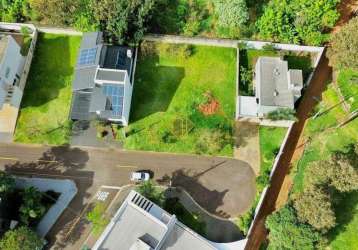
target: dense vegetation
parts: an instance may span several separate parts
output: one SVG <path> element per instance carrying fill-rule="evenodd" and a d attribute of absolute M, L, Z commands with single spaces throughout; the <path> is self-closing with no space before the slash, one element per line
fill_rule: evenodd
<path fill-rule="evenodd" d="M 1 21 L 20 22 L 29 21 L 66 26 L 71 26 L 84 31 L 99 29 L 106 30 L 109 38 L 120 42 L 137 43 L 146 31 L 169 34 L 198 35 L 235 38 L 253 38 L 257 37 L 267 40 L 318 45 L 326 41 L 328 37 L 325 33 L 334 26 L 339 17 L 336 7 L 340 0 L 262 0 L 258 1 L 246 0 L 139 0 L 135 1 L 119 0 L 61 0 L 57 1 L 41 0 L 2 0 L 0 4 L 0 17 Z"/>

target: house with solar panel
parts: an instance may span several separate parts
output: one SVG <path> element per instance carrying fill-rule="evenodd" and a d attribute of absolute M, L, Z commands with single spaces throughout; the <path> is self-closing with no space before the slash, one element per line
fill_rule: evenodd
<path fill-rule="evenodd" d="M 70 115 L 70 118 L 75 121 L 88 121 L 98 119 L 120 124 L 124 126 L 128 125 L 133 86 L 133 81 L 136 56 L 135 50 L 131 47 L 110 45 L 103 42 L 103 32 L 91 32 L 83 34 L 73 82 L 73 92 Z"/>

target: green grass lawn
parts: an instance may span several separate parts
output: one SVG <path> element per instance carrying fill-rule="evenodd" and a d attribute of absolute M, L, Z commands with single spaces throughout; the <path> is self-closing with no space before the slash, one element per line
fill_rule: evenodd
<path fill-rule="evenodd" d="M 142 47 L 137 64 L 131 110 L 130 125 L 127 131 L 127 137 L 124 144 L 125 148 L 130 149 L 158 151 L 232 156 L 233 150 L 232 130 L 235 108 L 235 91 L 236 53 L 235 49 L 212 47 L 146 43 Z M 199 109 L 199 105 L 204 105 L 215 100 L 218 105 L 214 114 L 204 115 Z"/>
<path fill-rule="evenodd" d="M 240 83 L 239 87 L 240 95 L 249 96 L 254 96 L 253 84 L 252 80 L 256 62 L 258 58 L 263 56 L 270 57 L 278 57 L 283 55 L 284 60 L 288 61 L 288 69 L 301 69 L 303 73 L 303 79 L 306 80 L 309 75 L 312 71 L 311 55 L 307 54 L 297 54 L 293 52 L 285 51 L 280 54 L 280 51 L 268 49 L 259 50 L 253 49 L 240 49 Z"/>
<path fill-rule="evenodd" d="M 358 142 L 358 121 L 357 119 L 340 128 L 336 128 L 337 124 L 348 116 L 344 111 L 341 106 L 338 106 L 320 116 L 316 119 L 310 119 L 304 131 L 305 138 L 312 137 L 311 141 L 306 147 L 303 157 L 299 160 L 293 173 L 294 179 L 294 185 L 291 192 L 294 193 L 302 192 L 305 185 L 305 172 L 311 162 L 326 159 L 335 151 L 343 151 L 347 145 Z M 334 250 L 353 249 L 358 249 L 358 218 L 358 192 L 346 194 L 339 194 L 338 201 L 334 208 L 336 216 L 337 224 L 327 235 L 330 242 L 330 248 Z M 315 111 L 324 110 L 337 104 L 339 100 L 336 90 L 330 85 L 323 95 L 322 101 Z"/>
<path fill-rule="evenodd" d="M 72 79 L 78 51 L 81 40 L 81 36 L 70 36 L 47 34 L 40 33 L 38 39 L 36 49 L 23 98 L 19 117 L 15 133 L 15 140 L 19 142 L 30 143 L 57 144 L 56 145 L 68 143 L 69 139 L 69 129 L 70 125 L 68 121 L 72 89 L 71 88 Z"/>
<path fill-rule="evenodd" d="M 358 71 L 350 70 L 352 69 L 348 69 L 340 72 L 337 79 L 338 85 L 341 91 L 342 95 L 346 98 L 348 98 L 347 102 L 350 104 L 350 111 L 353 111 L 358 109 Z"/>

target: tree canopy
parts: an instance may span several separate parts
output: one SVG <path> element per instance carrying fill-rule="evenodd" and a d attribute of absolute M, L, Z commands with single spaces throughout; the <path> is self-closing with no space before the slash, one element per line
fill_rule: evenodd
<path fill-rule="evenodd" d="M 351 19 L 349 23 L 341 28 L 339 32 L 335 33 L 332 37 L 330 42 L 331 42 L 330 46 L 327 51 L 327 53 L 329 60 L 329 64 L 333 67 L 338 69 L 347 68 L 351 68 L 358 71 L 358 17 L 354 17 L 356 18 Z"/>
<path fill-rule="evenodd" d="M 275 250 L 290 249 L 294 250 L 298 249 L 302 250 L 315 249 L 315 245 L 319 244 L 322 239 L 319 233 L 314 230 L 313 228 L 306 224 L 300 223 L 297 217 L 293 208 L 287 205 L 276 212 L 275 212 L 269 216 L 266 221 L 266 227 L 270 230 L 269 239 L 270 240 L 269 249 Z"/>
<path fill-rule="evenodd" d="M 319 45 L 327 39 L 326 35 L 321 33 L 326 29 L 334 26 L 339 17 L 336 7 L 339 1 L 340 0 L 271 0 L 268 5 L 264 8 L 264 12 L 257 22 L 257 26 L 259 31 L 259 35 L 264 39 L 292 43 L 303 43 L 313 45 Z"/>
<path fill-rule="evenodd" d="M 215 6 L 215 10 L 217 14 L 218 18 L 218 24 L 221 26 L 229 28 L 234 28 L 239 27 L 248 21 L 249 17 L 248 9 L 246 4 L 246 0 L 216 0 L 214 4 Z"/>
<path fill-rule="evenodd" d="M 41 250 L 44 245 L 44 240 L 40 239 L 38 235 L 27 227 L 19 227 L 19 228 L 12 230 L 7 231 L 1 239 L 0 242 L 0 249 L 5 250 Z"/>

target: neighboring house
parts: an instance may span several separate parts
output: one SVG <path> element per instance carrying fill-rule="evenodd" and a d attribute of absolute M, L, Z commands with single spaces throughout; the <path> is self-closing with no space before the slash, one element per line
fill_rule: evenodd
<path fill-rule="evenodd" d="M 102 32 L 91 32 L 83 35 L 73 83 L 73 93 L 70 116 L 72 120 L 87 121 L 94 119 L 98 119 L 117 123 L 126 126 L 128 125 L 130 108 L 133 88 L 133 79 L 135 64 L 135 52 L 133 48 L 122 46 L 107 45 L 103 43 L 103 36 Z"/>
<path fill-rule="evenodd" d="M 301 93 L 303 86 L 303 78 L 301 70 L 292 69 L 288 69 L 288 62 L 283 60 L 279 57 L 259 57 L 256 63 L 254 75 L 254 83 L 255 97 L 239 96 L 239 103 L 240 115 L 245 116 L 255 116 L 262 117 L 272 111 L 282 108 L 295 109 L 295 102 L 301 97 Z"/>
<path fill-rule="evenodd" d="M 21 55 L 21 47 L 17 42 L 12 35 L 5 33 L 0 35 L 0 142 L 11 142 L 13 138 L 13 132 L 14 134 L 18 114 L 25 85 L 26 76 L 23 76 L 24 67 L 27 58 Z"/>
<path fill-rule="evenodd" d="M 178 221 L 175 215 L 171 215 L 135 191 L 131 191 L 105 230 L 92 249 L 95 250 L 114 250 L 118 249 L 125 250 L 183 250 L 187 249 L 204 250 L 212 250 L 217 249 L 202 237 Z"/>

